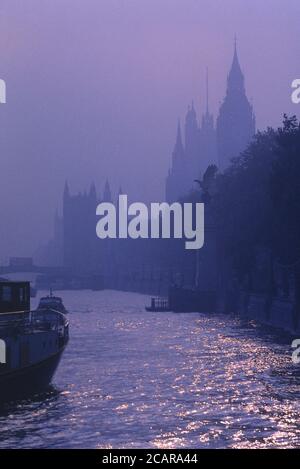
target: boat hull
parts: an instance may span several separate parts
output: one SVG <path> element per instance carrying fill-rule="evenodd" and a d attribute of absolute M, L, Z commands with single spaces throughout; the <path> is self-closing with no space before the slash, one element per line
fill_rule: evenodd
<path fill-rule="evenodd" d="M 50 384 L 59 363 L 64 350 L 64 346 L 56 353 L 39 362 L 20 369 L 0 374 L 0 403 L 26 397 L 45 391 Z"/>

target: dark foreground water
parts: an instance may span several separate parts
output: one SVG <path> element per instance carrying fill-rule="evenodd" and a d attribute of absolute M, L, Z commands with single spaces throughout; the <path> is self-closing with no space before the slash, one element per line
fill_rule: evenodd
<path fill-rule="evenodd" d="M 144 313 L 144 304 L 150 300 L 144 295 L 108 291 L 102 292 L 79 291 L 61 293 L 70 312 L 70 342 L 54 380 L 54 389 L 47 395 L 6 407 L 0 414 L 0 448 L 155 448 L 206 447 L 223 448 L 300 447 L 300 366 L 291 363 L 291 350 L 287 338 L 279 340 L 273 333 L 225 316 L 197 314 Z"/>

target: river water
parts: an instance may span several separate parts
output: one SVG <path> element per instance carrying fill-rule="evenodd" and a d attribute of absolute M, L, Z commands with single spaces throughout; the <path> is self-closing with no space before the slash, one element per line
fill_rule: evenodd
<path fill-rule="evenodd" d="M 54 387 L 46 394 L 32 400 L 9 405 L 0 412 L 0 448 L 238 448 L 300 447 L 300 365 L 292 365 L 290 339 L 259 327 L 254 323 L 246 324 L 235 318 L 221 315 L 158 313 L 146 313 L 143 306 L 150 301 L 147 296 L 131 293 L 116 292 L 67 291 L 60 293 L 70 313 L 70 341 L 54 379 Z"/>

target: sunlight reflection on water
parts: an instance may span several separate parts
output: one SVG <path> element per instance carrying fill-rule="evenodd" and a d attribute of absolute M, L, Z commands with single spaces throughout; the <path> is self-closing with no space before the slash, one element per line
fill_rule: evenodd
<path fill-rule="evenodd" d="M 291 363 L 290 341 L 280 341 L 269 331 L 243 324 L 238 319 L 217 315 L 154 313 L 143 312 L 148 298 L 139 294 L 114 292 L 69 291 L 60 293 L 71 313 L 70 342 L 54 380 L 55 390 L 34 400 L 15 404 L 4 409 L 0 418 L 0 447 L 69 448 L 139 448 L 214 447 L 255 448 L 300 446 L 300 368 Z"/>

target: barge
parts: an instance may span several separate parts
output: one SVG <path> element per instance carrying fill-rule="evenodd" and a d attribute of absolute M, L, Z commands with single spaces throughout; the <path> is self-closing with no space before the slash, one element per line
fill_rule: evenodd
<path fill-rule="evenodd" d="M 0 403 L 29 396 L 45 390 L 51 382 L 69 338 L 69 325 L 65 315 L 59 311 L 49 308 L 30 311 L 30 282 L 22 282 L 0 281 Z"/>

